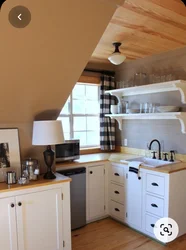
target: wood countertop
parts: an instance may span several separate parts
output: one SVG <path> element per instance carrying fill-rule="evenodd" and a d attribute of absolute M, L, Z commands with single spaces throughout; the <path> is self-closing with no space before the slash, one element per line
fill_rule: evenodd
<path fill-rule="evenodd" d="M 110 153 L 96 153 L 94 154 L 80 155 L 80 158 L 79 159 L 72 162 L 68 162 L 56 163 L 56 169 L 63 167 L 80 166 L 84 164 L 96 162 L 107 161 L 109 159 L 110 155 Z"/>
<path fill-rule="evenodd" d="M 5 183 L 0 183 L 0 193 L 5 192 L 13 191 L 17 191 L 25 189 L 33 188 L 38 187 L 50 185 L 62 183 L 71 181 L 71 178 L 66 177 L 56 173 L 56 179 L 50 180 L 43 179 L 42 175 L 41 177 L 40 175 L 40 179 L 36 181 L 30 181 L 29 184 L 22 185 L 18 184 L 8 185 Z"/>
<path fill-rule="evenodd" d="M 112 162 L 114 162 L 126 165 L 126 163 L 121 162 L 121 160 L 125 160 L 133 158 L 137 158 L 141 156 L 139 155 L 132 154 L 128 154 L 117 152 L 119 153 L 99 153 L 83 155 L 80 156 L 80 159 L 77 160 L 72 162 L 56 163 L 56 169 L 64 167 L 76 167 L 95 162 L 107 161 L 108 160 Z M 178 171 L 186 170 L 186 162 L 178 162 L 180 163 L 175 163 L 168 165 L 163 166 L 155 168 L 153 168 L 147 167 L 142 165 L 141 168 L 146 169 L 153 171 L 170 174 Z"/>

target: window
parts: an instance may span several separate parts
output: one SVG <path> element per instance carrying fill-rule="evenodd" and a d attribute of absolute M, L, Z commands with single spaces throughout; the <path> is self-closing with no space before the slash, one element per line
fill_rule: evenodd
<path fill-rule="evenodd" d="M 100 145 L 100 133 L 99 110 L 99 86 L 94 84 L 79 84 L 77 83 L 74 88 L 71 94 L 65 104 L 57 120 L 62 120 L 63 127 L 65 139 L 67 140 L 72 138 L 76 139 L 80 139 L 80 147 L 83 148 L 95 147 Z"/>

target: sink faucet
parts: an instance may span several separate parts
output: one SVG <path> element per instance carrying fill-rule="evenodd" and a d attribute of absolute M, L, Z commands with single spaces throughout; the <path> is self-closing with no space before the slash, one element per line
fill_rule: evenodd
<path fill-rule="evenodd" d="M 159 153 L 158 151 L 159 156 L 159 160 L 161 160 L 161 146 L 160 142 L 156 139 L 155 139 L 151 141 L 149 147 L 148 147 L 150 151 L 151 149 L 151 147 L 154 142 L 157 142 L 158 144 L 158 149 Z"/>

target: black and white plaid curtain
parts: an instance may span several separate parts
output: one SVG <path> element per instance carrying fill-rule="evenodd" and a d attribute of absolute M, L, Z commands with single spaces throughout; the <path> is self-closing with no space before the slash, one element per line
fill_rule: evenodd
<path fill-rule="evenodd" d="M 115 148 L 115 121 L 114 119 L 110 119 L 110 117 L 105 117 L 105 114 L 110 114 L 110 105 L 115 104 L 116 100 L 114 96 L 112 96 L 109 94 L 105 94 L 105 91 L 115 89 L 115 86 L 114 77 L 103 75 L 105 76 L 101 76 L 100 96 L 100 146 L 101 150 L 114 150 Z"/>

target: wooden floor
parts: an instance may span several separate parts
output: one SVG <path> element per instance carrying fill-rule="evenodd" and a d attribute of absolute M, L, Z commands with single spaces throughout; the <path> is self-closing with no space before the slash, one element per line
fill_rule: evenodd
<path fill-rule="evenodd" d="M 103 220 L 89 224 L 81 229 L 73 231 L 72 234 L 72 250 L 135 250 L 177 250 L 186 250 L 186 235 L 183 236 L 171 243 L 165 246 L 139 233 L 109 218 Z"/>

